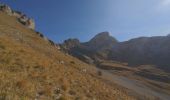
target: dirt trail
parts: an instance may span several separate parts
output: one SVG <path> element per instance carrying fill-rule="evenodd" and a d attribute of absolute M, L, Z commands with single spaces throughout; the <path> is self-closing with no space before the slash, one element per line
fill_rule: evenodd
<path fill-rule="evenodd" d="M 100 70 L 102 72 L 102 76 L 101 77 L 105 79 L 115 83 L 119 85 L 134 91 L 139 94 L 149 98 L 153 98 L 154 96 L 154 100 L 169 100 L 170 96 L 170 95 L 162 93 L 158 91 L 155 91 L 141 83 L 141 82 L 131 79 L 128 78 L 123 76 L 114 75 L 104 70 L 98 69 L 96 70 Z"/>

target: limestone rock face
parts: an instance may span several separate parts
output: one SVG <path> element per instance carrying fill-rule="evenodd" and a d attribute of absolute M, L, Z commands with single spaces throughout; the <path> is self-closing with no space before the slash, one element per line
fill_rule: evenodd
<path fill-rule="evenodd" d="M 9 6 L 4 4 L 0 4 L 0 11 L 2 11 L 8 14 L 8 15 L 12 15 L 12 11 L 10 7 Z"/>
<path fill-rule="evenodd" d="M 9 6 L 4 4 L 0 4 L 0 11 L 5 13 L 11 16 L 13 16 L 17 18 L 19 22 L 25 26 L 30 29 L 34 29 L 33 30 L 35 29 L 35 24 L 34 20 L 30 18 L 24 14 L 20 12 L 12 10 Z"/>
<path fill-rule="evenodd" d="M 59 45 L 61 46 L 62 49 L 63 47 L 63 51 L 67 51 L 66 52 L 71 49 L 78 46 L 79 44 L 80 46 L 80 41 L 77 39 L 67 39 L 69 40 L 65 40 L 63 44 Z"/>
<path fill-rule="evenodd" d="M 21 15 L 18 19 L 19 22 L 26 26 L 26 27 L 34 30 L 35 28 L 35 23 L 33 19 L 29 18 L 25 15 Z"/>
<path fill-rule="evenodd" d="M 28 19 L 27 23 L 28 21 L 28 28 L 33 29 L 35 29 L 35 23 L 33 19 Z"/>
<path fill-rule="evenodd" d="M 88 42 L 84 44 L 89 48 L 89 49 L 95 51 L 107 48 L 109 47 L 109 48 L 113 46 L 114 44 L 118 42 L 114 37 L 110 36 L 110 33 L 108 32 L 102 32 L 98 34 Z"/>
<path fill-rule="evenodd" d="M 23 15 L 22 13 L 17 11 L 13 11 L 12 14 L 14 16 L 18 18 L 22 17 L 20 16 Z"/>
<path fill-rule="evenodd" d="M 100 58 L 106 58 L 108 53 L 109 53 L 108 49 L 109 51 L 113 46 L 115 44 L 119 42 L 113 37 L 109 35 L 109 32 L 103 32 L 96 35 L 96 36 L 89 41 L 87 42 L 82 43 L 77 39 L 71 39 L 65 40 L 63 44 L 61 44 L 61 49 L 62 47 L 63 51 L 67 52 L 72 55 L 82 60 L 83 61 L 84 61 L 91 64 L 100 60 Z"/>

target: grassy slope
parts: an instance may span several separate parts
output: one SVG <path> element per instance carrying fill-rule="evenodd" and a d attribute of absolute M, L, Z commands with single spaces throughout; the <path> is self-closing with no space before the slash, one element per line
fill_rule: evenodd
<path fill-rule="evenodd" d="M 75 58 L 64 54 L 57 50 L 46 41 L 41 38 L 37 35 L 36 35 L 34 31 L 27 29 L 19 23 L 18 23 L 14 17 L 11 17 L 0 12 L 0 100 L 32 100 L 36 98 L 40 98 L 40 100 L 53 100 L 59 95 L 57 89 L 58 87 L 61 91 L 60 92 L 62 95 L 60 100 L 117 100 L 121 99 L 126 100 L 133 100 L 133 98 L 129 96 L 123 91 L 116 87 L 109 85 L 100 79 L 96 78 L 96 75 L 91 73 L 94 73 L 87 64 L 83 63 Z M 87 72 L 82 72 L 83 68 L 87 68 Z M 64 61 L 64 64 L 59 63 L 60 61 Z"/>

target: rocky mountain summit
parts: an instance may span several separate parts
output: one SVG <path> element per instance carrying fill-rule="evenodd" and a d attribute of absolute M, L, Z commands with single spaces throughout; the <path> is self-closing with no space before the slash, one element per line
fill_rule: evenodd
<path fill-rule="evenodd" d="M 84 43 L 84 45 L 85 45 L 90 49 L 92 49 L 96 51 L 103 49 L 105 49 L 109 47 L 111 47 L 116 43 L 118 42 L 114 37 L 110 36 L 109 32 L 103 32 L 98 34 L 88 42 Z"/>
<path fill-rule="evenodd" d="M 11 16 L 13 16 L 17 18 L 19 22 L 25 26 L 30 29 L 33 29 L 34 31 L 35 27 L 35 23 L 33 19 L 31 18 L 30 18 L 21 12 L 13 10 L 7 5 L 2 3 L 0 3 L 0 11 L 5 13 Z"/>
<path fill-rule="evenodd" d="M 75 56 L 82 60 L 87 59 L 84 61 L 92 63 L 93 61 L 93 64 L 97 64 L 101 62 L 103 60 L 110 60 L 114 61 L 125 62 L 132 66 L 141 65 L 148 65 L 146 64 L 156 65 L 166 70 L 170 71 L 170 66 L 169 68 L 170 62 L 169 63 L 170 55 L 170 39 L 169 35 L 165 36 L 145 37 L 143 37 L 132 39 L 128 41 L 122 42 L 118 42 L 114 37 L 110 36 L 108 32 L 103 32 L 98 34 L 88 42 L 83 43 L 73 44 L 75 45 L 67 48 L 70 48 L 66 50 L 66 51 L 74 56 Z M 67 41 L 67 45 L 68 44 L 72 42 Z"/>
<path fill-rule="evenodd" d="M 88 63 L 92 63 L 91 64 L 95 62 L 99 61 L 104 58 L 107 58 L 108 50 L 110 50 L 113 46 L 115 44 L 119 42 L 114 38 L 115 37 L 110 36 L 108 32 L 103 32 L 96 35 L 96 36 L 89 41 L 88 42 L 80 43 L 81 42 L 77 39 L 69 39 L 63 42 L 65 43 L 59 45 L 61 46 L 61 47 L 63 51 L 64 51 L 72 55 L 77 57 L 82 60 Z"/>

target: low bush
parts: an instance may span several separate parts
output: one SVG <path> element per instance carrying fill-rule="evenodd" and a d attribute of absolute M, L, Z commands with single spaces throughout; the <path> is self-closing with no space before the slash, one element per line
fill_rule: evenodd
<path fill-rule="evenodd" d="M 75 62 L 74 61 L 70 61 L 71 64 L 75 64 Z"/>
<path fill-rule="evenodd" d="M 102 76 L 102 73 L 103 72 L 99 71 L 96 73 L 100 76 Z"/>

